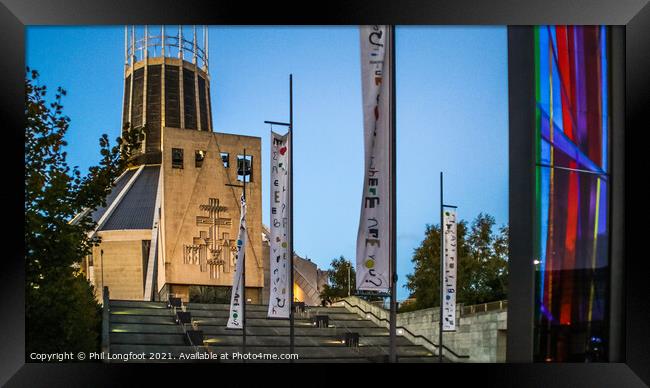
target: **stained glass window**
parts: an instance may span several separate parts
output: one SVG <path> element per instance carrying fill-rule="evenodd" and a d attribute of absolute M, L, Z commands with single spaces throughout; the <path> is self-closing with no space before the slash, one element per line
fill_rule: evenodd
<path fill-rule="evenodd" d="M 607 28 L 603 26 L 535 26 L 536 132 L 536 231 L 534 264 L 536 268 L 535 291 L 535 361 L 564 362 L 607 361 L 609 262 L 608 247 L 608 160 L 609 102 L 607 44 Z"/>

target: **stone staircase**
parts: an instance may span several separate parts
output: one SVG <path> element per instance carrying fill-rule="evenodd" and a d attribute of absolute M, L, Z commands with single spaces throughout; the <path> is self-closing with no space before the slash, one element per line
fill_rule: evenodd
<path fill-rule="evenodd" d="M 194 327 L 203 332 L 203 345 L 191 345 L 181 325 L 175 322 L 175 315 L 165 302 L 154 302 L 110 300 L 108 313 L 109 350 L 112 357 L 134 353 L 144 353 L 148 357 L 150 353 L 164 354 L 165 359 L 129 360 L 133 362 L 199 362 L 207 360 L 179 359 L 181 353 L 187 355 L 212 353 L 210 362 L 241 362 L 241 360 L 224 360 L 217 356 L 225 353 L 231 354 L 242 351 L 242 330 L 226 330 L 229 304 L 205 304 L 189 303 L 184 306 L 191 314 Z M 389 349 L 388 330 L 341 307 L 307 307 L 304 312 L 296 312 L 295 317 L 295 351 L 299 358 L 293 362 L 386 362 Z M 289 320 L 271 320 L 266 318 L 267 305 L 246 305 L 247 338 L 246 353 L 289 354 Z M 397 353 L 399 362 L 437 362 L 437 358 L 425 347 L 414 344 L 404 337 L 397 336 Z M 359 347 L 347 347 L 344 340 L 347 333 L 359 333 Z M 316 327 L 313 322 L 314 315 L 326 315 L 330 318 L 328 327 Z M 258 360 L 246 362 L 288 362 L 288 360 Z M 110 362 L 122 362 L 113 358 Z M 191 324 L 184 327 L 191 329 Z"/>

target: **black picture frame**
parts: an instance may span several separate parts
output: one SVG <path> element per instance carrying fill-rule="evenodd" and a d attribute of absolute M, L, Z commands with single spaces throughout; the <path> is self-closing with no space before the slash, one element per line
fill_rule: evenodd
<path fill-rule="evenodd" d="M 648 290 L 648 255 L 644 249 L 646 227 L 634 225 L 633 221 L 648 213 L 648 204 L 644 194 L 645 173 L 643 133 L 650 127 L 650 7 L 647 0 L 580 0 L 569 2 L 554 0 L 513 1 L 509 0 L 480 1 L 464 0 L 447 1 L 385 0 L 362 3 L 341 0 L 318 3 L 304 2 L 299 5 L 239 2 L 148 0 L 100 0 L 91 2 L 82 0 L 3 0 L 0 10 L 0 53 L 1 114 L 6 145 L 1 154 L 5 183 L 1 196 L 6 220 L 3 266 L 0 272 L 3 318 L 0 322 L 0 383 L 10 386 L 71 385 L 95 386 L 114 385 L 143 375 L 148 378 L 157 376 L 171 382 L 174 377 L 205 376 L 211 379 L 234 379 L 243 367 L 256 368 L 260 366 L 227 366 L 229 373 L 220 373 L 215 365 L 115 365 L 87 363 L 53 364 L 25 363 L 24 248 L 22 233 L 24 178 L 22 146 L 24 129 L 23 116 L 26 25 L 153 24 L 301 24 L 458 24 L 467 25 L 604 24 L 617 26 L 624 37 L 624 57 L 625 84 L 620 87 L 625 96 L 615 108 L 626 112 L 615 125 L 624 129 L 618 140 L 623 151 L 617 164 L 626 166 L 619 174 L 625 177 L 612 212 L 613 226 L 621 239 L 612 253 L 624 258 L 624 272 L 618 275 L 624 284 L 616 284 L 625 307 L 620 313 L 623 336 L 619 362 L 600 364 L 535 364 L 514 356 L 508 364 L 433 364 L 420 366 L 384 365 L 374 370 L 343 365 L 319 369 L 325 376 L 340 379 L 339 370 L 358 373 L 373 384 L 382 382 L 388 368 L 415 369 L 428 375 L 432 382 L 438 375 L 448 375 L 455 385 L 471 382 L 489 386 L 642 386 L 650 383 L 650 335 L 646 325 L 650 320 Z M 525 236 L 532 214 L 521 194 L 533 189 L 530 183 L 521 183 L 530 166 L 514 164 L 511 153 L 510 172 L 510 217 L 511 237 Z M 515 293 L 527 280 L 528 271 L 511 261 L 508 347 L 529 346 L 518 342 L 522 338 L 517 328 L 527 319 L 524 302 L 529 295 Z M 511 146 L 526 146 L 526 139 L 511 136 Z M 516 251 L 525 249 L 526 239 L 521 238 L 523 246 L 510 246 Z M 250 372 L 241 378 L 252 378 Z M 172 372 L 181 368 L 183 373 Z"/>

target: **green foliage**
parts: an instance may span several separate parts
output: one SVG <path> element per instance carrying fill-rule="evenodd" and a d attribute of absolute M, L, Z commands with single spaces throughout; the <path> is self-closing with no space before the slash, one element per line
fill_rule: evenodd
<path fill-rule="evenodd" d="M 508 228 L 504 226 L 499 228 L 498 232 L 494 232 L 495 221 L 492 216 L 481 213 L 472 222 L 468 227 L 467 221 L 460 221 L 457 225 L 458 242 L 457 303 L 468 305 L 507 299 L 508 258 Z M 411 298 L 416 298 L 413 302 L 403 306 L 399 311 L 409 311 L 438 306 L 440 298 L 439 280 L 440 260 L 440 227 L 436 225 L 427 225 L 424 239 L 419 247 L 415 249 L 412 261 L 415 265 L 414 273 L 407 275 L 407 282 L 406 287 L 411 293 Z"/>
<path fill-rule="evenodd" d="M 99 351 L 101 327 L 101 306 L 95 301 L 93 288 L 84 276 L 73 276 L 67 271 L 62 269 L 58 271 L 52 270 L 48 271 L 48 278 L 37 287 L 28 288 L 28 294 L 26 306 L 26 327 L 27 331 L 26 352 L 52 353 L 63 352 L 81 352 Z"/>
<path fill-rule="evenodd" d="M 356 276 L 354 266 L 350 264 L 350 261 L 341 256 L 337 259 L 333 259 L 330 265 L 330 269 L 328 272 L 328 276 L 329 284 L 325 285 L 320 294 L 320 298 L 324 300 L 332 300 L 348 296 L 348 277 L 350 280 L 350 292 L 354 293 L 356 286 L 355 282 Z"/>
<path fill-rule="evenodd" d="M 94 298 L 92 287 L 78 271 L 79 264 L 98 241 L 89 239 L 89 234 L 95 226 L 89 213 L 75 218 L 75 222 L 69 222 L 85 210 L 105 206 L 105 199 L 111 188 L 113 182 L 126 166 L 126 156 L 134 149 L 140 148 L 138 144 L 123 144 L 119 138 L 116 145 L 112 147 L 105 133 L 99 140 L 101 159 L 98 166 L 90 167 L 87 174 L 83 175 L 76 166 L 71 168 L 66 161 L 67 154 L 64 150 L 68 143 L 64 139 L 71 120 L 63 114 L 62 98 L 66 93 L 64 89 L 58 87 L 52 102 L 46 102 L 47 87 L 38 83 L 38 72 L 28 69 L 25 81 L 25 228 L 27 353 L 34 351 L 98 351 L 100 308 Z M 122 156 L 120 148 L 124 149 Z"/>

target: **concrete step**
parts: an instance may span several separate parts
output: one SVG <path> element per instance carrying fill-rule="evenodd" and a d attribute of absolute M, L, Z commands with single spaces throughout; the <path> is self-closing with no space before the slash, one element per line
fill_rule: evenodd
<path fill-rule="evenodd" d="M 127 307 L 144 308 L 167 309 L 167 302 L 156 302 L 142 301 L 120 300 L 110 300 L 109 303 L 110 307 Z"/>
<path fill-rule="evenodd" d="M 175 325 L 174 318 L 171 314 L 167 315 L 140 315 L 122 313 L 118 314 L 110 314 L 110 324 L 121 323 L 142 324 Z M 370 321 L 362 320 L 329 320 L 330 328 L 347 328 L 353 331 L 357 328 L 376 328 L 377 326 Z M 247 318 L 246 322 L 248 327 L 289 327 L 289 320 L 283 320 L 260 318 Z M 193 314 L 193 320 L 201 326 L 221 326 L 225 327 L 227 323 L 227 317 L 195 317 Z M 296 319 L 294 323 L 295 327 L 314 327 L 312 321 L 306 319 Z"/>
<path fill-rule="evenodd" d="M 163 309 L 167 309 L 167 302 L 165 301 L 156 302 L 125 300 L 110 300 L 110 307 L 133 308 L 144 308 Z M 190 308 L 206 310 L 221 310 L 225 311 L 229 310 L 230 306 L 229 304 L 216 304 L 194 303 L 185 303 L 184 305 Z M 254 311 L 268 311 L 268 305 L 254 304 L 247 304 L 247 310 Z"/>
<path fill-rule="evenodd" d="M 260 318 L 251 318 L 247 317 L 246 322 L 247 326 L 283 327 L 289 327 L 289 320 L 283 320 Z M 364 320 L 330 320 L 329 323 L 330 327 L 350 328 L 369 327 L 377 327 L 373 322 Z M 192 319 L 200 325 L 198 326 L 225 326 L 227 322 L 227 318 L 197 317 Z M 295 319 L 294 323 L 295 327 L 313 327 L 311 320 L 305 319 Z M 112 315 L 110 319 L 114 319 Z"/>
<path fill-rule="evenodd" d="M 116 333 L 114 332 L 109 335 L 111 344 L 171 345 L 187 345 L 184 333 L 153 334 L 141 333 Z M 294 336 L 295 346 L 301 346 L 346 347 L 343 342 L 344 336 L 340 335 L 332 335 L 328 336 Z M 263 336 L 256 335 L 254 336 L 247 336 L 247 345 L 252 346 L 263 346 L 268 347 L 289 346 L 291 339 L 287 336 L 277 336 L 273 335 Z M 204 344 L 212 346 L 221 346 L 226 345 L 239 346 L 242 342 L 242 335 L 204 335 Z M 385 336 L 364 336 L 359 339 L 360 346 L 389 346 L 389 338 Z M 404 337 L 397 337 L 397 346 L 416 346 Z"/>
<path fill-rule="evenodd" d="M 137 301 L 123 300 L 110 300 L 110 307 L 152 309 L 167 309 L 167 302 L 161 302 Z M 189 309 L 198 310 L 223 311 L 227 311 L 231 308 L 229 304 L 216 304 L 194 303 L 187 303 L 186 305 Z M 349 311 L 344 307 L 332 307 L 306 306 L 306 310 L 312 311 L 313 314 L 326 314 L 330 313 L 351 314 L 356 314 Z M 259 311 L 268 312 L 268 305 L 256 304 L 246 304 L 247 311 Z"/>
<path fill-rule="evenodd" d="M 198 310 L 216 310 L 227 311 L 231 308 L 229 304 L 211 304 L 191 303 L 187 303 L 188 308 Z M 310 306 L 306 306 L 306 310 L 311 311 L 315 313 L 333 313 L 352 314 L 356 314 L 351 312 L 344 307 L 328 307 Z M 248 304 L 246 306 L 247 311 L 261 311 L 268 312 L 268 305 Z"/>
<path fill-rule="evenodd" d="M 158 334 L 126 333 L 110 333 L 110 341 L 111 345 L 131 344 L 136 345 L 187 345 L 185 339 L 185 335 L 182 333 Z"/>
<path fill-rule="evenodd" d="M 398 363 L 439 363 L 437 353 L 436 355 L 423 357 L 415 356 L 402 356 L 398 358 Z M 451 361 L 443 356 L 443 363 L 450 363 Z"/>
<path fill-rule="evenodd" d="M 178 334 L 183 333 L 182 328 L 178 325 L 156 324 L 130 323 L 110 323 L 110 333 L 148 333 L 167 334 L 171 333 L 174 334 Z"/>
<path fill-rule="evenodd" d="M 127 307 L 113 306 L 110 309 L 110 315 L 130 315 L 153 316 L 173 316 L 172 309 L 148 308 Z M 356 314 L 350 313 L 342 313 L 326 311 L 321 311 L 317 313 L 298 313 L 294 315 L 294 320 L 311 320 L 317 315 L 327 315 L 330 320 L 364 320 Z M 185 310 L 192 314 L 192 317 L 200 318 L 205 317 L 209 318 L 212 317 L 216 318 L 229 316 L 229 311 L 225 310 L 217 310 L 195 309 L 190 307 Z M 246 317 L 250 319 L 257 318 L 267 318 L 267 311 L 251 311 L 246 309 Z"/>
<path fill-rule="evenodd" d="M 344 336 L 321 336 L 317 337 L 307 336 L 294 336 L 295 346 L 335 347 L 346 347 L 343 341 Z M 287 336 L 247 336 L 247 345 L 254 346 L 264 346 L 273 347 L 290 345 L 290 338 Z M 205 343 L 211 346 L 215 346 L 230 345 L 237 346 L 242 343 L 242 336 L 219 336 L 205 335 Z M 359 342 L 360 346 L 389 346 L 389 337 L 369 337 L 360 337 Z M 398 337 L 396 342 L 398 346 L 417 346 L 404 337 Z"/>
<path fill-rule="evenodd" d="M 356 315 L 356 313 L 350 311 L 343 307 L 306 307 L 306 313 L 309 313 L 313 315 L 318 314 L 324 314 L 326 315 L 331 313 L 344 314 L 351 314 Z"/>
<path fill-rule="evenodd" d="M 153 316 L 131 315 L 120 315 L 110 314 L 110 322 L 111 326 L 116 323 L 131 323 L 144 324 L 167 325 L 177 325 L 174 321 L 173 316 Z"/>
<path fill-rule="evenodd" d="M 215 355 L 241 353 L 242 330 L 230 330 L 226 328 L 229 311 L 229 304 L 210 304 L 190 303 L 185 306 L 204 334 L 205 346 L 197 347 L 188 346 L 181 327 L 175 323 L 172 310 L 168 309 L 165 302 L 116 301 L 110 301 L 110 331 L 111 353 L 135 353 L 172 354 L 172 359 L 156 359 L 133 360 L 129 362 L 244 362 L 240 360 L 204 359 L 188 357 L 196 352 L 209 352 Z M 389 349 L 388 330 L 341 307 L 307 307 L 305 313 L 295 313 L 295 350 L 299 357 L 295 362 L 385 362 Z M 247 305 L 247 354 L 289 354 L 289 319 L 266 319 L 268 305 Z M 404 337 L 398 336 L 397 343 L 399 362 L 417 363 L 424 362 L 437 362 L 437 358 L 426 348 L 414 344 Z M 342 341 L 349 332 L 359 333 L 359 348 L 347 348 Z M 329 328 L 313 327 L 312 318 L 316 315 L 327 315 L 329 319 Z M 247 360 L 246 362 L 290 362 L 286 360 L 273 359 L 267 356 L 266 359 Z M 181 353 L 188 356 L 184 359 L 177 358 Z"/>
<path fill-rule="evenodd" d="M 152 316 L 173 316 L 173 313 L 171 309 L 146 308 L 126 307 L 121 307 L 111 306 L 109 310 L 111 315 L 129 315 Z"/>
<path fill-rule="evenodd" d="M 356 328 L 353 330 L 348 330 L 344 328 L 316 328 L 312 326 L 306 327 L 294 327 L 294 335 L 299 336 L 303 335 L 316 337 L 325 336 L 342 336 L 351 331 L 357 332 L 361 336 L 389 336 L 388 330 L 379 327 L 361 328 Z M 289 326 L 281 327 L 253 327 L 247 326 L 247 335 L 267 335 L 288 336 L 290 331 Z M 198 326 L 205 334 L 216 335 L 233 335 L 233 331 L 229 330 L 224 327 L 214 326 Z"/>
<path fill-rule="evenodd" d="M 111 332 L 142 333 L 157 333 L 161 334 L 174 333 L 182 333 L 181 327 L 177 325 L 143 324 L 137 323 L 112 323 L 110 327 Z M 294 327 L 294 334 L 297 336 L 303 335 L 316 336 L 341 336 L 350 331 L 344 328 L 315 328 L 311 326 L 305 327 Z M 290 328 L 287 326 L 281 327 L 247 326 L 247 335 L 271 335 L 288 336 Z M 240 335 L 240 331 L 229 330 L 224 326 L 198 326 L 205 334 L 216 335 Z M 388 330 L 380 327 L 371 327 L 367 328 L 356 328 L 352 331 L 359 333 L 362 336 L 388 336 Z"/>

